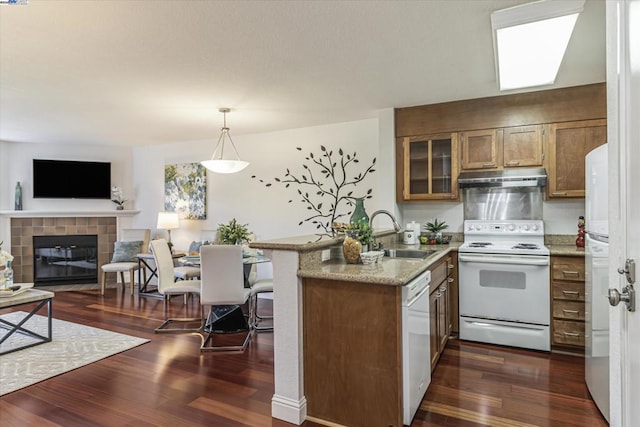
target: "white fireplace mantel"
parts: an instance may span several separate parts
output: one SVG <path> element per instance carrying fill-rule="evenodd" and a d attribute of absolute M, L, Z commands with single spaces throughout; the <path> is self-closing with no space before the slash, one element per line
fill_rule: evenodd
<path fill-rule="evenodd" d="M 0 210 L 0 217 L 14 218 L 37 217 L 125 217 L 137 215 L 141 211 L 137 210 L 95 210 L 91 211 L 69 210 L 50 210 Z"/>

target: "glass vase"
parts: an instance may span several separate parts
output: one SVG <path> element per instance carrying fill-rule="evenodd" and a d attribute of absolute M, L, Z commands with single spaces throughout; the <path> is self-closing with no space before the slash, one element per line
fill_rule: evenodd
<path fill-rule="evenodd" d="M 346 262 L 350 264 L 357 264 L 360 259 L 360 254 L 362 251 L 362 245 L 357 238 L 357 233 L 351 232 L 347 232 L 345 238 L 343 242 L 343 255 Z"/>
<path fill-rule="evenodd" d="M 353 212 L 350 218 L 350 223 L 354 225 L 369 224 L 369 218 L 364 207 L 364 198 L 356 198 L 355 201 L 356 204 Z"/>

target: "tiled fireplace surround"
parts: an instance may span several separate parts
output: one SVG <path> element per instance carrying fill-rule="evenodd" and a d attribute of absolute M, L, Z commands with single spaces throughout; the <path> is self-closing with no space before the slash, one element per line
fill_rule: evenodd
<path fill-rule="evenodd" d="M 11 253 L 14 257 L 14 281 L 28 283 L 33 281 L 33 236 L 48 235 L 73 235 L 96 234 L 98 238 L 98 266 L 108 263 L 112 259 L 114 243 L 117 237 L 117 217 L 84 217 L 31 217 L 11 218 Z"/>

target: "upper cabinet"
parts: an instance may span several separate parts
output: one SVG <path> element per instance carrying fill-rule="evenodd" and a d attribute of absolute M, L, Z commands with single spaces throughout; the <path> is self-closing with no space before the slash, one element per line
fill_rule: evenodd
<path fill-rule="evenodd" d="M 459 133 L 461 148 L 461 166 L 462 170 L 495 169 L 530 166 L 542 166 L 543 156 L 542 125 L 531 125 L 529 126 L 519 126 L 500 129 L 477 130 Z"/>
<path fill-rule="evenodd" d="M 498 167 L 498 146 L 497 132 L 494 128 L 487 130 L 479 130 L 459 133 L 461 147 L 462 163 L 462 169 L 489 169 Z"/>
<path fill-rule="evenodd" d="M 547 195 L 552 198 L 584 197 L 584 155 L 606 141 L 606 84 L 599 83 L 588 85 L 441 103 L 395 109 L 396 161 L 396 201 L 458 200 L 457 177 L 460 170 L 496 170 L 525 167 L 545 167 L 548 175 Z"/>
<path fill-rule="evenodd" d="M 538 125 L 521 126 L 505 128 L 503 131 L 503 167 L 509 167 L 536 166 L 542 166 L 543 157 L 542 126 Z"/>
<path fill-rule="evenodd" d="M 585 157 L 590 151 L 606 142 L 607 135 L 606 120 L 589 120 L 549 124 L 545 132 L 548 155 L 545 165 L 548 175 L 547 192 L 548 198 L 585 198 Z"/>
<path fill-rule="evenodd" d="M 403 200 L 449 200 L 458 198 L 458 188 L 457 184 L 458 170 L 458 141 L 456 133 L 439 135 L 410 137 L 403 138 L 402 142 L 403 154 Z"/>

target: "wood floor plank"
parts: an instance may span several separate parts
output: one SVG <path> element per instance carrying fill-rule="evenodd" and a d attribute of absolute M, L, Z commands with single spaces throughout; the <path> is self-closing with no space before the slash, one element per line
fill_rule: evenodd
<path fill-rule="evenodd" d="M 292 425 L 270 417 L 271 399 L 274 393 L 273 374 L 273 333 L 254 334 L 245 353 L 227 354 L 200 353 L 200 336 L 196 334 L 154 334 L 154 330 L 165 316 L 162 300 L 129 295 L 120 289 L 109 288 L 103 298 L 98 291 L 56 292 L 53 314 L 55 318 L 149 339 L 148 343 L 15 392 L 0 397 L 0 423 L 1 427 L 50 426 L 206 426 L 226 427 L 248 425 L 255 427 L 284 427 Z M 411 426 L 479 427 L 488 425 L 505 426 L 605 426 L 606 423 L 589 397 L 584 381 L 584 359 L 577 357 L 474 343 L 450 339 L 432 376 L 432 382 Z M 191 299 L 186 306 L 177 299 L 171 302 L 171 314 L 179 316 L 198 313 L 199 301 Z M 260 300 L 261 312 L 269 312 L 272 301 Z M 302 427 L 319 427 L 318 423 L 305 420 Z"/>
<path fill-rule="evenodd" d="M 495 427 L 537 427 L 537 425 L 525 423 L 510 419 L 494 416 L 479 412 L 459 408 L 434 402 L 426 401 L 422 402 L 421 409 L 431 412 L 439 413 L 446 416 Z"/>

